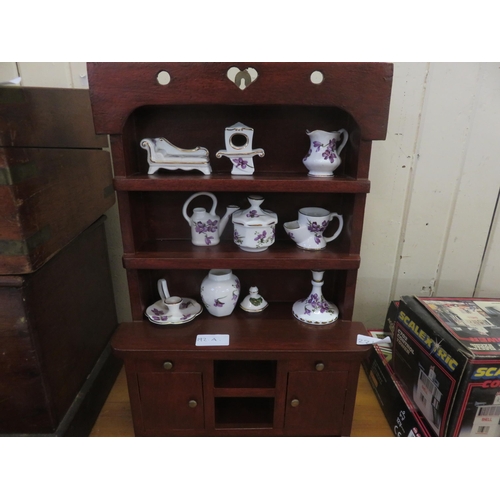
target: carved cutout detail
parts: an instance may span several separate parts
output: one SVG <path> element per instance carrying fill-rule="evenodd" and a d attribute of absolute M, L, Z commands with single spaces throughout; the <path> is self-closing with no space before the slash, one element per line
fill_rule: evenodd
<path fill-rule="evenodd" d="M 250 67 L 243 70 L 241 70 L 237 67 L 231 67 L 227 72 L 227 76 L 229 80 L 233 82 L 236 86 L 242 90 L 244 90 L 256 80 L 258 76 L 258 72 L 253 68 Z"/>

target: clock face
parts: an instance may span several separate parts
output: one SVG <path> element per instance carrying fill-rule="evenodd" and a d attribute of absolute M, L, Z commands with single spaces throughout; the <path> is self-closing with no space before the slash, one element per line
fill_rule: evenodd
<path fill-rule="evenodd" d="M 249 143 L 249 138 L 246 134 L 240 133 L 233 133 L 229 139 L 229 144 L 232 148 L 237 150 L 240 149 L 245 148 Z"/>

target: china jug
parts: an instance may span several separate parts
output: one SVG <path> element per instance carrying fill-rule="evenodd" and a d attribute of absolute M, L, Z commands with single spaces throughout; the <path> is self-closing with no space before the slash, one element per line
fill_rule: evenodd
<path fill-rule="evenodd" d="M 348 139 L 348 132 L 344 129 L 331 132 L 316 130 L 311 132 L 307 130 L 306 132 L 310 139 L 310 148 L 307 154 L 303 160 L 304 164 L 309 171 L 309 176 L 322 177 L 333 176 L 335 171 L 341 164 L 340 154 L 344 147 Z M 343 137 L 342 141 L 339 146 L 340 137 Z"/>

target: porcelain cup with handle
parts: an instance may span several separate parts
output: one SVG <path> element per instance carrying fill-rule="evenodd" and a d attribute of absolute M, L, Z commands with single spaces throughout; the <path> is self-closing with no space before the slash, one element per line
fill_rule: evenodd
<path fill-rule="evenodd" d="M 284 223 L 284 229 L 292 240 L 296 242 L 297 246 L 303 249 L 310 250 L 320 250 L 326 247 L 326 244 L 336 239 L 340 234 L 343 228 L 343 216 L 319 207 L 306 207 L 300 209 L 298 213 L 298 220 Z M 338 227 L 332 236 L 325 237 L 323 233 L 334 218 L 338 219 Z"/>

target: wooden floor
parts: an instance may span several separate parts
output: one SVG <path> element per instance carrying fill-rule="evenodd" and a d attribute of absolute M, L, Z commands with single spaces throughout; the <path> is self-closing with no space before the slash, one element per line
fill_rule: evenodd
<path fill-rule="evenodd" d="M 132 437 L 134 434 L 127 387 L 124 369 L 122 369 L 102 409 L 90 436 L 95 437 Z M 385 418 L 374 393 L 362 368 L 360 371 L 351 437 L 395 437 Z"/>

